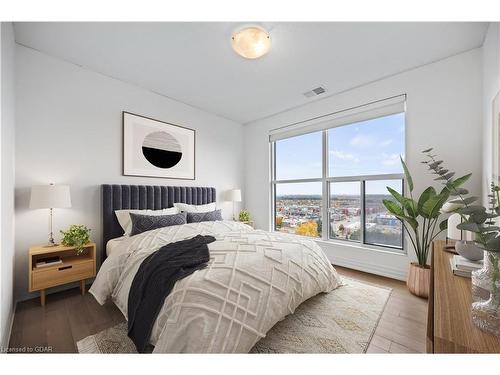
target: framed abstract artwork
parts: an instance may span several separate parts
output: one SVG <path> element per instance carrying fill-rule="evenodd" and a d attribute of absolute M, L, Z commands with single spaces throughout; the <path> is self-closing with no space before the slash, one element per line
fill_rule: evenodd
<path fill-rule="evenodd" d="M 153 119 L 124 111 L 122 115 L 123 125 L 123 175 L 135 176 L 158 177 L 176 179 L 195 179 L 195 130 Z"/>

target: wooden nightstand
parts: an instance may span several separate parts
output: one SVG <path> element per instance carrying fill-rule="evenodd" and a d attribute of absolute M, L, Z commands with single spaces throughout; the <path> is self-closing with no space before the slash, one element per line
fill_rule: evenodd
<path fill-rule="evenodd" d="M 45 290 L 48 288 L 73 282 L 80 281 L 80 285 L 82 296 L 85 292 L 85 280 L 96 276 L 96 247 L 95 243 L 89 243 L 84 246 L 84 251 L 78 256 L 75 248 L 61 245 L 51 247 L 37 246 L 29 248 L 29 292 L 40 291 L 40 297 L 41 305 L 45 306 Z M 57 256 L 61 258 L 62 263 L 45 267 L 36 267 L 37 261 L 43 258 L 52 257 Z"/>

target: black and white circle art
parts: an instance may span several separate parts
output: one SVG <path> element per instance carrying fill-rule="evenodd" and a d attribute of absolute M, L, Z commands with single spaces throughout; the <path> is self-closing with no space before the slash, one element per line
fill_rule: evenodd
<path fill-rule="evenodd" d="M 166 168 L 171 168 L 178 164 L 182 157 L 182 150 L 180 144 L 174 136 L 164 131 L 157 131 L 148 134 L 144 139 L 142 146 L 142 151 L 145 158 L 153 165 L 159 168 L 168 169 Z"/>

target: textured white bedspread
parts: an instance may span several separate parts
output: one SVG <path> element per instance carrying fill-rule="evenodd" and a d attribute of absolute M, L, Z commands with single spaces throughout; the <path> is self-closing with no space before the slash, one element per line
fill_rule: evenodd
<path fill-rule="evenodd" d="M 340 285 L 340 279 L 324 253 L 313 240 L 298 236 L 254 230 L 245 224 L 229 221 L 219 221 L 188 224 L 163 228 L 136 235 L 122 241 L 103 264 L 90 291 L 101 305 L 111 297 L 126 318 L 129 288 L 142 261 L 150 254 L 168 243 L 190 238 L 198 234 L 214 236 L 217 240 L 209 245 L 210 261 L 208 266 L 177 282 L 160 311 L 151 336 L 151 342 L 155 347 L 154 352 L 185 352 L 192 353 L 217 352 L 234 352 L 245 353 L 279 321 L 294 311 L 300 303 L 321 292 L 329 292 Z"/>

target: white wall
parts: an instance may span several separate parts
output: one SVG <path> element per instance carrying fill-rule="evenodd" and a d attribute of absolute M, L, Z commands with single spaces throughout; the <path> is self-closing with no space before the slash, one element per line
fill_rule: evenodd
<path fill-rule="evenodd" d="M 16 144 L 16 295 L 18 299 L 27 298 L 27 253 L 29 245 L 42 244 L 47 240 L 48 211 L 42 210 L 28 210 L 30 189 L 32 185 L 50 183 L 69 184 L 71 188 L 72 208 L 55 210 L 56 241 L 59 237 L 59 230 L 73 223 L 85 224 L 92 229 L 92 238 L 100 246 L 101 230 L 100 183 L 213 186 L 217 188 L 219 205 L 223 206 L 225 218 L 231 218 L 231 205 L 223 202 L 223 191 L 243 185 L 243 154 L 242 125 L 216 116 L 132 85 L 104 76 L 22 46 L 16 48 L 17 67 Z M 122 176 L 122 123 L 121 116 L 123 110 L 196 129 L 196 180 L 192 181 Z"/>
<path fill-rule="evenodd" d="M 406 158 L 414 179 L 416 192 L 420 194 L 427 186 L 434 183 L 422 164 L 421 150 L 432 146 L 449 167 L 460 175 L 473 171 L 473 177 L 467 186 L 475 194 L 481 194 L 481 147 L 482 143 L 481 124 L 481 49 L 475 49 L 470 51 L 336 95 L 322 99 L 277 115 L 246 125 L 244 131 L 246 155 L 250 155 L 245 160 L 245 200 L 258 228 L 269 229 L 271 224 L 270 215 L 270 197 L 269 190 L 270 160 L 268 136 L 269 130 L 275 128 L 372 101 L 406 93 L 407 101 Z M 358 246 L 349 246 L 344 244 L 319 242 L 332 261 L 336 264 L 402 279 L 406 277 L 409 257 L 388 252 L 363 249 Z M 413 250 L 407 247 L 409 255 L 413 255 Z"/>
<path fill-rule="evenodd" d="M 7 347 L 9 338 L 13 315 L 13 280 L 14 258 L 14 146 L 15 138 L 14 134 L 15 122 L 15 83 L 14 79 L 15 69 L 14 59 L 15 53 L 14 33 L 12 24 L 3 22 L 1 26 L 1 62 L 0 91 L 1 101 L 0 111 L 1 115 L 0 145 L 1 155 L 0 196 L 0 231 L 0 261 L 1 265 L 0 272 L 0 290 L 1 297 L 0 308 L 0 346 Z"/>
<path fill-rule="evenodd" d="M 483 148 L 483 195 L 484 203 L 486 204 L 486 198 L 489 191 L 489 185 L 491 181 L 492 167 L 492 101 L 500 89 L 500 23 L 490 23 L 486 37 L 482 48 L 483 56 Z"/>

